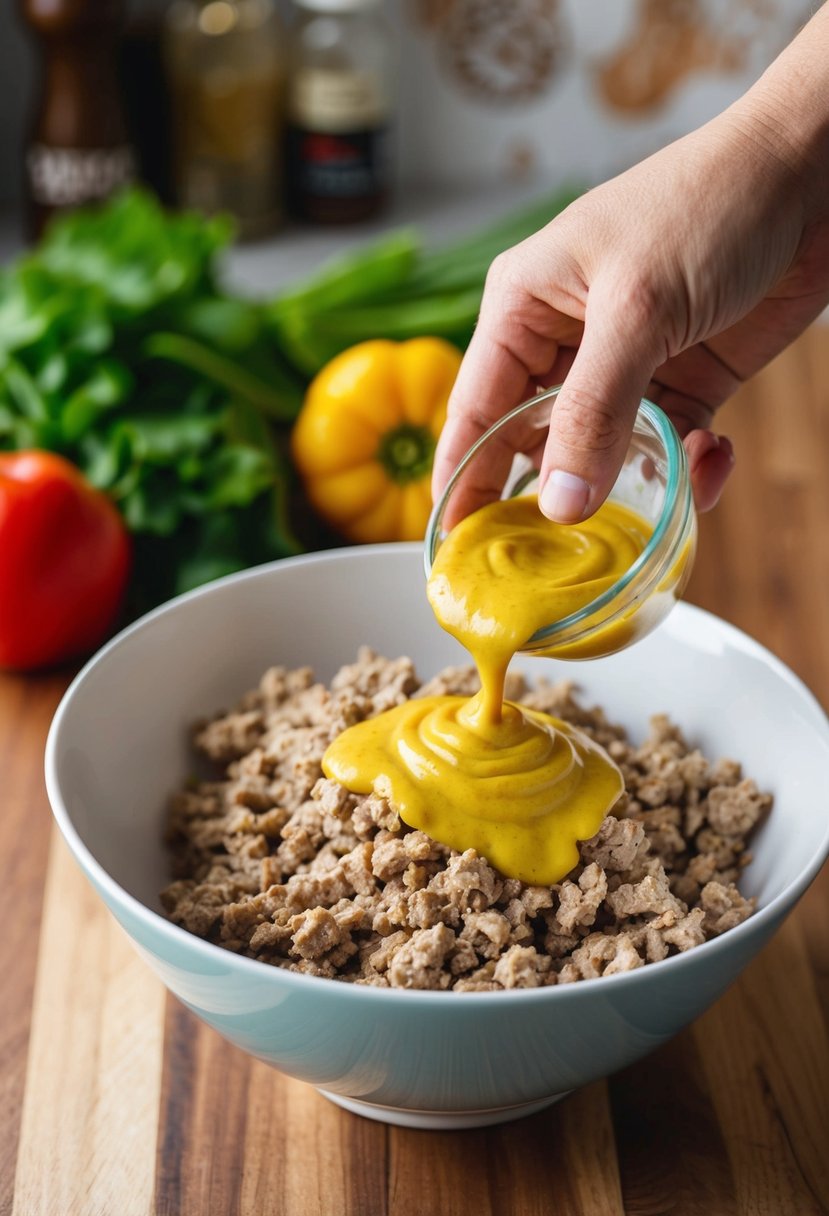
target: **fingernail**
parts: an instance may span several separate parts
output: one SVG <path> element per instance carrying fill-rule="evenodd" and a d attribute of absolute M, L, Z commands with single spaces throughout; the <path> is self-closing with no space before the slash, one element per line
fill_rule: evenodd
<path fill-rule="evenodd" d="M 541 510 L 549 518 L 560 523 L 572 523 L 581 520 L 587 507 L 590 491 L 588 483 L 580 477 L 563 470 L 553 470 L 548 476 L 539 499 Z"/>
<path fill-rule="evenodd" d="M 717 436 L 720 450 L 725 453 L 731 465 L 734 465 L 736 459 L 732 443 L 728 437 L 724 436 Z"/>

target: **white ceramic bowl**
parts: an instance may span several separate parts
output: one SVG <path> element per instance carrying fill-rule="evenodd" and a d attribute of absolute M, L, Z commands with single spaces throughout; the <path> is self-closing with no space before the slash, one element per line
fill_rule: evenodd
<path fill-rule="evenodd" d="M 681 604 L 655 633 L 619 655 L 575 666 L 550 660 L 522 659 L 517 664 L 531 676 L 576 677 L 586 695 L 641 738 L 651 712 L 668 711 L 708 756 L 733 755 L 776 798 L 773 812 L 756 837 L 743 889 L 759 897 L 759 911 L 741 926 L 690 952 L 630 973 L 549 989 L 472 994 L 410 992 L 349 985 L 290 973 L 223 951 L 170 924 L 161 914 L 158 893 L 168 880 L 168 860 L 161 837 L 166 798 L 192 769 L 188 729 L 195 718 L 228 706 L 272 664 L 311 664 L 324 681 L 365 642 L 388 655 L 411 654 L 423 678 L 464 657 L 457 644 L 437 627 L 426 600 L 419 545 L 365 547 L 288 560 L 218 581 L 160 608 L 119 635 L 86 666 L 66 694 L 50 731 L 46 761 L 48 792 L 59 826 L 81 867 L 149 964 L 187 1006 L 238 1046 L 321 1089 L 344 1106 L 379 1119 L 423 1127 L 473 1126 L 513 1118 L 540 1108 L 574 1088 L 626 1066 L 663 1042 L 713 1003 L 772 934 L 817 873 L 829 850 L 829 723 L 805 686 L 773 656 L 738 630 L 701 611 Z"/>

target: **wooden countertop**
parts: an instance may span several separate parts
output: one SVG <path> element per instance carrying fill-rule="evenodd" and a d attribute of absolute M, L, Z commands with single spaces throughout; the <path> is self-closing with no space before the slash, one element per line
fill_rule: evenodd
<path fill-rule="evenodd" d="M 695 1024 L 651 1057 L 531 1118 L 480 1132 L 425 1133 L 387 1127 L 343 1112 L 306 1087 L 245 1056 L 195 1020 L 156 980 L 84 881 L 53 829 L 42 781 L 42 751 L 50 718 L 66 683 L 65 675 L 0 679 L 0 831 L 4 876 L 0 889 L 0 1213 L 21 1216 L 378 1216 L 737 1216 L 818 1216 L 829 1211 L 829 872 L 825 869 L 779 934 L 722 1000 Z M 745 629 L 781 656 L 829 706 L 829 329 L 814 328 L 726 408 L 720 427 L 733 435 L 740 462 L 724 502 L 703 524 L 699 558 L 689 597 Z"/>

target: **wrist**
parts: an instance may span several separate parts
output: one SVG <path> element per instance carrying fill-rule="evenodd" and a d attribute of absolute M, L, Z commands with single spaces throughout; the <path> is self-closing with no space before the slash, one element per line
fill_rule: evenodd
<path fill-rule="evenodd" d="M 774 160 L 790 178 L 790 188 L 796 191 L 806 223 L 829 218 L 829 191 L 825 188 L 829 177 L 829 4 L 825 4 L 746 95 L 732 107 L 731 114 L 761 153 Z"/>

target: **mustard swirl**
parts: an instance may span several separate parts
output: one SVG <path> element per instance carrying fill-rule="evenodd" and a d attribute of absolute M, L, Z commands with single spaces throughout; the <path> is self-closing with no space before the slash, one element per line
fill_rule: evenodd
<path fill-rule="evenodd" d="M 565 875 L 578 861 L 577 840 L 589 838 L 598 828 L 608 807 L 615 802 L 624 787 L 619 772 L 598 745 L 567 723 L 506 702 L 497 728 L 481 728 L 465 697 L 432 697 L 416 699 L 347 729 L 327 750 L 324 763 L 326 773 L 357 793 L 378 792 L 391 801 L 405 823 L 460 851 L 473 847 L 502 872 L 532 884 L 548 884 Z"/>
<path fill-rule="evenodd" d="M 323 759 L 324 772 L 357 794 L 375 792 L 389 798 L 405 822 L 455 850 L 474 848 L 506 875 L 534 884 L 548 885 L 560 880 L 578 861 L 577 842 L 593 835 L 624 788 L 621 773 L 602 748 L 570 724 L 502 700 L 509 659 L 540 629 L 584 607 L 615 582 L 641 553 L 648 539 L 648 525 L 627 508 L 608 502 L 586 522 L 575 526 L 555 525 L 542 516 L 534 499 L 520 498 L 490 504 L 460 522 L 440 546 L 426 590 L 438 622 L 470 651 L 481 675 L 482 691 L 469 700 L 457 697 L 417 698 L 346 730 L 329 747 Z"/>

